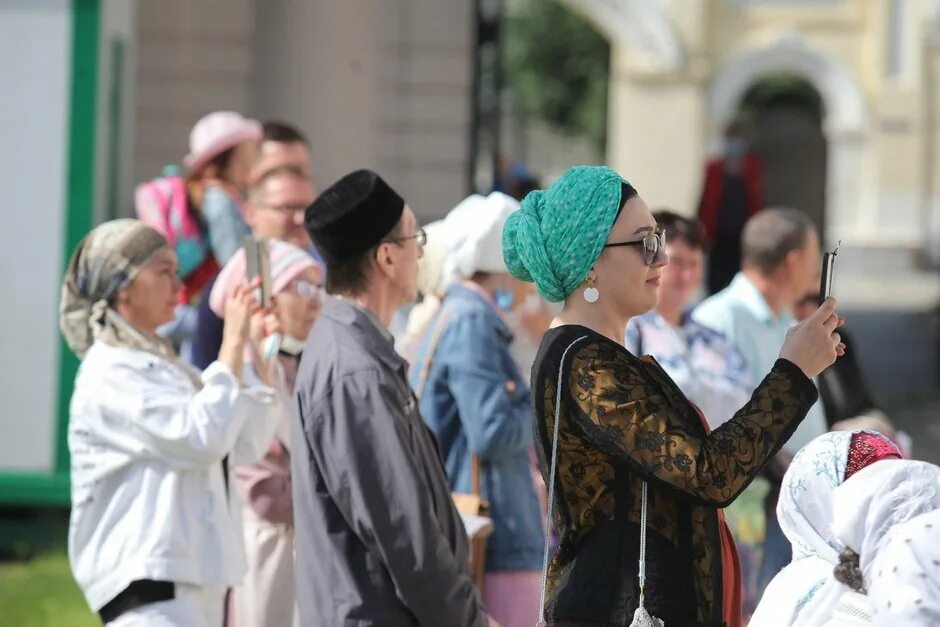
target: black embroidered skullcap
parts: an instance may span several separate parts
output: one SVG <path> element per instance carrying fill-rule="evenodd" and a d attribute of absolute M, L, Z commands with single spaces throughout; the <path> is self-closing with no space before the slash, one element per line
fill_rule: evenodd
<path fill-rule="evenodd" d="M 369 170 L 357 170 L 345 176 L 321 193 L 306 211 L 304 226 L 316 248 L 329 266 L 355 257 L 375 246 L 391 233 L 403 214 L 405 202 L 378 174 Z"/>

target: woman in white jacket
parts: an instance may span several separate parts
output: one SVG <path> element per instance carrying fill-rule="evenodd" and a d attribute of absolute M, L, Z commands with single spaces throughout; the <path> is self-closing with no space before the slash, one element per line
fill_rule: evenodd
<path fill-rule="evenodd" d="M 72 463 L 72 509 L 69 533 L 69 554 L 73 573 L 89 604 L 107 625 L 126 625 L 215 627 L 222 624 L 225 589 L 239 583 L 246 569 L 237 503 L 232 503 L 228 468 L 262 458 L 272 438 L 283 408 L 272 388 L 276 367 L 260 358 L 264 316 L 247 285 L 240 287 L 226 308 L 224 337 L 218 360 L 201 375 L 177 358 L 171 346 L 156 335 L 156 328 L 172 319 L 181 284 L 177 276 L 176 255 L 162 235 L 137 220 L 116 220 L 97 227 L 79 244 L 69 264 L 63 286 L 60 325 L 69 347 L 82 359 L 71 402 L 68 440 Z M 244 368 L 246 353 L 264 367 Z"/>

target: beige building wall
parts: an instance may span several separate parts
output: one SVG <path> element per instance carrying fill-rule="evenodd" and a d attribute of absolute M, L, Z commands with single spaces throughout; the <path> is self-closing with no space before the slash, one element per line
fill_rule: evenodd
<path fill-rule="evenodd" d="M 473 36 L 472 1 L 400 0 L 361 0 L 340 3 L 324 0 L 315 2 L 259 3 L 256 10 L 255 64 L 253 78 L 254 109 L 263 117 L 281 118 L 299 123 L 311 136 L 317 182 L 322 188 L 356 167 L 374 168 L 400 190 L 421 218 L 440 217 L 463 197 L 467 190 Z"/>
<path fill-rule="evenodd" d="M 558 0 L 590 18 L 612 43 L 612 69 L 609 115 L 609 161 L 640 187 L 649 202 L 691 212 L 697 206 L 704 160 L 718 148 L 722 129 L 733 117 L 746 90 L 765 75 L 782 72 L 796 73 L 818 88 L 826 109 L 824 128 L 828 146 L 826 205 L 829 238 L 868 248 L 924 249 L 927 241 L 936 241 L 934 211 L 937 205 L 935 105 L 936 69 L 931 69 L 928 52 L 937 12 L 927 0 L 794 2 L 782 0 L 704 0 L 693 7 L 685 0 L 652 1 Z"/>
<path fill-rule="evenodd" d="M 137 16 L 137 60 L 135 122 L 134 181 L 141 181 L 159 174 L 165 164 L 180 164 L 188 149 L 188 136 L 193 125 L 201 116 L 214 110 L 225 109 L 250 113 L 251 44 L 253 35 L 253 3 L 248 0 L 139 0 Z"/>
<path fill-rule="evenodd" d="M 187 148 L 189 130 L 200 116 L 216 109 L 230 109 L 263 119 L 279 119 L 296 124 L 311 138 L 315 181 L 321 189 L 355 168 L 374 168 L 400 190 L 421 218 L 429 219 L 443 215 L 465 195 L 468 188 L 468 163 L 473 37 L 472 0 L 356 0 L 337 2 L 330 0 L 139 0 L 135 172 L 136 181 L 157 174 L 166 163 L 179 163 Z"/>
<path fill-rule="evenodd" d="M 940 129 L 938 125 L 940 121 L 940 20 L 937 20 L 929 33 L 928 44 L 924 67 L 924 74 L 926 78 L 925 93 L 926 126 L 929 130 L 927 146 L 927 157 L 924 169 L 926 174 L 926 193 L 929 200 L 924 209 L 924 221 L 926 225 L 925 239 L 927 244 L 925 252 L 928 259 L 935 267 L 940 267 Z"/>
<path fill-rule="evenodd" d="M 919 249 L 937 240 L 935 213 L 938 189 L 936 69 L 936 11 L 928 0 L 792 2 L 784 0 L 661 0 L 558 0 L 588 16 L 612 43 L 608 162 L 631 179 L 654 205 L 693 211 L 699 197 L 703 162 L 717 147 L 721 133 L 748 87 L 767 74 L 786 71 L 804 76 L 821 92 L 827 113 L 823 128 L 828 141 L 827 218 L 829 237 L 857 246 Z M 442 215 L 467 192 L 473 40 L 473 0 L 352 0 L 344 3 L 325 0 L 139 0 L 133 179 L 144 179 L 183 157 L 191 124 L 209 110 L 230 108 L 263 118 L 278 118 L 298 124 L 312 139 L 316 182 L 321 188 L 356 167 L 374 167 L 400 189 L 423 220 Z"/>

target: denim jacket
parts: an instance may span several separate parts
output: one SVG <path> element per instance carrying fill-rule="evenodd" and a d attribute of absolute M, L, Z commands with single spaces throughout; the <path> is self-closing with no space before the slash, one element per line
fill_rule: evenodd
<path fill-rule="evenodd" d="M 539 506 L 530 470 L 530 450 L 533 445 L 531 395 L 510 354 L 511 332 L 494 307 L 481 293 L 458 283 L 449 289 L 441 307 L 421 341 L 410 374 L 411 385 L 417 389 L 428 358 L 428 350 L 442 315 L 446 316 L 420 401 L 421 416 L 438 437 L 449 480 L 454 491 L 469 492 L 471 484 L 471 453 L 476 453 L 481 461 L 481 491 L 491 507 L 494 529 L 487 546 L 487 572 L 539 570 L 544 543 Z"/>

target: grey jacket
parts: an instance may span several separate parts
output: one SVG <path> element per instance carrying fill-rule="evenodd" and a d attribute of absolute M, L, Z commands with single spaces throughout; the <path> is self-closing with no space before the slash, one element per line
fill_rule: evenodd
<path fill-rule="evenodd" d="M 407 364 L 396 353 L 390 336 L 374 317 L 346 301 L 329 298 L 311 332 L 295 385 L 299 417 L 293 421 L 292 465 L 295 530 L 297 597 L 302 626 L 373 626 L 484 627 L 488 622 L 468 570 L 468 542 L 462 522 L 453 504 L 436 441 L 423 422 L 406 378 Z"/>

